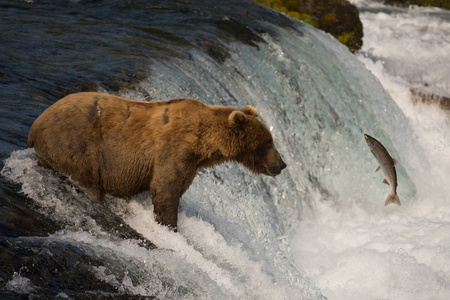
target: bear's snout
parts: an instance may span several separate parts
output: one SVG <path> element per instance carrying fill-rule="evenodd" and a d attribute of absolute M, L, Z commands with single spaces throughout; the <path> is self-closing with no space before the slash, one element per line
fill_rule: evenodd
<path fill-rule="evenodd" d="M 274 156 L 275 156 L 274 162 L 270 164 L 267 165 L 265 174 L 271 176 L 276 176 L 280 174 L 282 170 L 286 168 L 287 166 L 285 162 L 283 160 L 277 150 Z"/>

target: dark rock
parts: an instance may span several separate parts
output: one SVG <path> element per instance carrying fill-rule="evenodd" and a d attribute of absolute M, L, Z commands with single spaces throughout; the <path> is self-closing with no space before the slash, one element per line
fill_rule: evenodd
<path fill-rule="evenodd" d="M 73 243 L 50 238 L 39 238 L 35 237 L 21 238 L 12 238 L 0 237 L 0 264 L 2 268 L 0 272 L 0 299 L 60 299 L 56 294 L 63 293 L 69 298 L 76 299 L 143 299 L 141 296 L 136 296 L 123 291 L 119 291 L 117 285 L 98 278 L 92 268 L 105 267 L 120 283 L 124 276 L 128 274 L 133 282 L 137 284 L 148 279 L 133 275 L 140 266 L 117 255 L 111 250 L 90 248 L 94 246 L 81 243 Z M 8 287 L 8 283 L 19 275 L 22 283 L 14 288 Z M 150 296 L 145 299 L 156 299 Z M 129 268 L 134 271 L 128 273 Z M 26 280 L 27 284 L 22 281 Z"/>
<path fill-rule="evenodd" d="M 62 228 L 54 222 L 33 209 L 31 202 L 28 198 L 21 194 L 17 193 L 19 187 L 9 182 L 3 182 L 0 186 L 0 236 L 7 237 L 32 236 L 45 236 Z"/>
<path fill-rule="evenodd" d="M 433 94 L 420 91 L 416 89 L 411 89 L 411 99 L 414 104 L 416 104 L 420 102 L 423 103 L 431 105 L 436 105 L 441 109 L 445 111 L 450 112 L 450 98 L 448 97 Z"/>
<path fill-rule="evenodd" d="M 299 0 L 299 11 L 305 13 L 312 15 L 317 21 L 317 28 L 329 33 L 338 39 L 342 43 L 346 45 L 353 53 L 362 47 L 363 28 L 362 23 L 359 17 L 359 11 L 357 7 L 345 0 Z"/>
<path fill-rule="evenodd" d="M 301 20 L 332 35 L 349 48 L 353 53 L 362 47 L 363 29 L 362 23 L 359 17 L 359 12 L 358 8 L 346 0 L 258 0 L 254 0 L 286 14 L 290 16 Z"/>

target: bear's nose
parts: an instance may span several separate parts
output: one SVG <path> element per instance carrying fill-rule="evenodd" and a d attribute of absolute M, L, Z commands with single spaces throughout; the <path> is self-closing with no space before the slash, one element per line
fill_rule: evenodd
<path fill-rule="evenodd" d="M 280 169 L 282 170 L 286 168 L 287 166 L 285 162 L 281 159 Z"/>
<path fill-rule="evenodd" d="M 277 157 L 280 170 L 280 171 L 286 168 L 287 166 L 285 162 L 283 160 L 281 156 L 278 151 L 276 151 L 276 155 Z"/>

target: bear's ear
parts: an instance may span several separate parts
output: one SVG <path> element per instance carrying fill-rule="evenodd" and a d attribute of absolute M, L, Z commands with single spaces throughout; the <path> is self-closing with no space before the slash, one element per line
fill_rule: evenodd
<path fill-rule="evenodd" d="M 228 119 L 230 125 L 243 125 L 247 122 L 245 114 L 242 111 L 236 110 L 230 114 Z"/>
<path fill-rule="evenodd" d="M 256 117 L 260 116 L 259 115 L 259 113 L 257 109 L 251 106 L 247 105 L 242 108 L 242 111 L 244 114 Z"/>

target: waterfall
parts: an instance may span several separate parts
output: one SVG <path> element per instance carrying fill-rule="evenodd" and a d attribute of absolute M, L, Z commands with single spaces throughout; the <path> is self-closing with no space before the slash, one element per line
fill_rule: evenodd
<path fill-rule="evenodd" d="M 143 193 L 128 201 L 110 196 L 101 204 L 69 178 L 38 166 L 34 149 L 16 150 L 6 159 L 1 175 L 19 185 L 22 193 L 33 201 L 34 210 L 61 227 L 47 236 L 20 237 L 8 240 L 10 251 L 23 251 L 23 247 L 45 249 L 43 256 L 62 258 L 49 262 L 50 267 L 63 270 L 66 265 L 77 264 L 75 275 L 60 275 L 75 282 L 82 276 L 89 278 L 92 293 L 145 295 L 171 299 L 323 299 L 315 283 L 326 279 L 305 273 L 302 269 L 309 266 L 308 250 L 299 246 L 304 238 L 320 241 L 320 235 L 334 243 L 340 237 L 324 232 L 329 217 L 329 223 L 338 226 L 341 221 L 390 220 L 404 213 L 401 207 L 383 205 L 389 190 L 383 183 L 381 173 L 373 173 L 378 165 L 364 142 L 364 133 L 377 137 L 398 161 L 398 193 L 404 207 L 412 206 L 421 195 L 416 188 L 426 176 L 417 174 L 431 166 L 426 151 L 420 144 L 409 119 L 384 89 L 376 77 L 344 46 L 327 34 L 249 1 L 183 3 L 176 7 L 168 0 L 160 6 L 137 4 L 128 11 L 131 24 L 119 26 L 139 35 L 150 34 L 139 40 L 117 39 L 122 46 L 137 44 L 148 49 L 147 76 L 129 89 L 113 91 L 100 84 L 98 91 L 144 101 L 158 101 L 176 98 L 194 98 L 209 104 L 239 107 L 250 104 L 258 109 L 262 120 L 272 132 L 276 146 L 287 165 L 283 173 L 275 178 L 255 175 L 240 165 L 231 163 L 200 171 L 180 203 L 178 232 L 174 233 L 155 223 L 150 193 Z M 9 281 L 7 290 L 18 292 L 21 285 L 30 293 L 45 290 L 30 272 L 16 270 Z M 72 297 L 75 290 L 58 288 L 59 275 L 47 274 L 55 288 L 45 289 L 46 294 L 55 296 L 57 290 Z M 146 249 L 132 237 L 116 234 L 135 231 L 155 244 L 156 250 Z M 346 241 L 352 240 L 352 232 L 335 231 Z M 115 9 L 119 0 L 109 6 L 103 5 L 102 9 Z M 143 22 L 146 12 L 155 18 Z M 321 225 L 317 230 L 312 227 L 315 223 Z M 334 258 L 329 254 L 323 262 Z M 243 11 L 235 9 L 243 4 Z"/>

